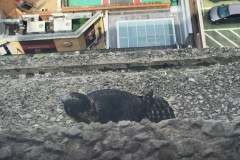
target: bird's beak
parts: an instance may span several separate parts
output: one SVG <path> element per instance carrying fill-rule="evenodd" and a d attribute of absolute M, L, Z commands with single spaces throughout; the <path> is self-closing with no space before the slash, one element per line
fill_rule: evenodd
<path fill-rule="evenodd" d="M 65 101 L 63 100 L 65 100 L 63 95 L 60 95 L 59 98 L 60 101 L 63 102 Z"/>

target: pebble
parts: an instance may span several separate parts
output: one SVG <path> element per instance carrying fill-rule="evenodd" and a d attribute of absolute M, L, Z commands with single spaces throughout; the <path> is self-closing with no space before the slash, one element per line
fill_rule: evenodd
<path fill-rule="evenodd" d="M 224 112 L 227 112 L 228 108 L 226 105 L 224 108 Z"/>
<path fill-rule="evenodd" d="M 221 113 L 221 109 L 216 109 L 216 111 L 219 115 Z"/>
<path fill-rule="evenodd" d="M 237 112 L 238 115 L 240 115 L 240 108 Z"/>
<path fill-rule="evenodd" d="M 0 149 L 0 159 L 4 159 L 8 158 L 12 156 L 12 152 L 11 145 L 10 147 L 9 145 L 5 147 Z"/>

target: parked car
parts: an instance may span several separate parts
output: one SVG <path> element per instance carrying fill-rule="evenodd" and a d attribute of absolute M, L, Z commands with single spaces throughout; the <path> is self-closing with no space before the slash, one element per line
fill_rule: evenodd
<path fill-rule="evenodd" d="M 208 12 L 208 18 L 210 23 L 212 24 L 229 23 L 239 23 L 240 25 L 240 4 L 223 4 L 223 5 L 212 7 Z"/>

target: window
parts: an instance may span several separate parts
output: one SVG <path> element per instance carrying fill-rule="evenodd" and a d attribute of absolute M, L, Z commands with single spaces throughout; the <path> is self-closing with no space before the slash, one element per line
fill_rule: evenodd
<path fill-rule="evenodd" d="M 230 15 L 228 8 L 228 5 L 222 5 L 218 7 L 218 14 L 220 18 L 224 18 Z"/>
<path fill-rule="evenodd" d="M 144 20 L 126 21 L 122 21 L 118 22 L 117 27 L 118 27 L 117 32 L 118 30 L 118 48 L 139 47 L 154 46 L 158 46 L 175 45 L 176 37 L 172 18 L 168 18 L 166 19 L 160 19 Z"/>

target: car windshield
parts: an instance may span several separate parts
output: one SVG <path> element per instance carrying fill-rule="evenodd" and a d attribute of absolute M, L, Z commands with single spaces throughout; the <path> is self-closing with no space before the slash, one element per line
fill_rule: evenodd
<path fill-rule="evenodd" d="M 220 18 L 224 18 L 230 15 L 228 7 L 228 5 L 222 5 L 218 7 L 218 15 Z"/>

